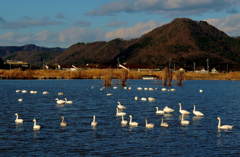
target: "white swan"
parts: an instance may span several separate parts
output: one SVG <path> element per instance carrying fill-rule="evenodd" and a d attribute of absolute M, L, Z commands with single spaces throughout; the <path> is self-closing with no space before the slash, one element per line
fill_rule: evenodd
<path fill-rule="evenodd" d="M 18 119 L 18 114 L 16 113 L 15 112 L 16 118 L 15 122 L 18 123 L 23 123 L 23 119 Z"/>
<path fill-rule="evenodd" d="M 165 111 L 157 109 L 159 108 L 157 107 L 156 106 L 157 112 L 156 110 L 156 114 L 164 114 Z"/>
<path fill-rule="evenodd" d="M 43 94 L 49 94 L 49 92 L 45 91 L 44 90 Z"/>
<path fill-rule="evenodd" d="M 166 88 L 162 88 L 162 91 L 166 91 L 167 89 Z"/>
<path fill-rule="evenodd" d="M 148 90 L 149 89 L 145 87 L 144 90 Z"/>
<path fill-rule="evenodd" d="M 67 124 L 68 123 L 64 122 L 64 116 L 60 117 L 62 118 L 62 122 L 59 124 L 63 127 L 67 126 Z"/>
<path fill-rule="evenodd" d="M 181 105 L 181 103 L 179 103 L 180 107 L 179 111 L 182 115 L 185 114 L 189 114 L 191 113 L 185 110 L 182 110 Z"/>
<path fill-rule="evenodd" d="M 37 94 L 37 91 L 30 91 L 31 94 Z"/>
<path fill-rule="evenodd" d="M 101 91 L 106 87 L 103 87 L 99 90 Z"/>
<path fill-rule="evenodd" d="M 189 125 L 190 122 L 186 120 L 184 120 L 184 114 L 182 115 L 181 124 L 184 125 Z"/>
<path fill-rule="evenodd" d="M 147 121 L 147 117 L 145 120 L 146 122 L 146 126 L 145 124 L 146 128 L 154 128 L 155 125 L 151 123 L 148 123 Z"/>
<path fill-rule="evenodd" d="M 141 98 L 142 101 L 146 101 L 147 99 L 144 97 Z"/>
<path fill-rule="evenodd" d="M 201 93 L 204 91 L 201 89 L 198 91 Z"/>
<path fill-rule="evenodd" d="M 68 101 L 66 97 L 65 99 L 65 103 L 70 104 L 74 103 L 72 102 L 74 101 Z"/>
<path fill-rule="evenodd" d="M 127 88 L 130 90 L 133 88 L 131 87 Z"/>
<path fill-rule="evenodd" d="M 117 89 L 119 87 L 114 86 L 113 89 Z"/>
<path fill-rule="evenodd" d="M 124 112 L 120 112 L 119 113 L 118 108 L 116 108 L 117 111 L 116 116 L 123 116 L 121 115 L 125 116 L 127 114 Z"/>
<path fill-rule="evenodd" d="M 137 90 L 142 90 L 142 88 L 140 87 L 138 87 Z"/>
<path fill-rule="evenodd" d="M 114 95 L 112 93 L 108 93 L 107 96 L 109 96 Z"/>
<path fill-rule="evenodd" d="M 22 102 L 24 100 L 20 98 L 20 99 L 17 100 L 20 102 Z"/>
<path fill-rule="evenodd" d="M 127 87 L 124 87 L 124 89 L 127 89 Z"/>
<path fill-rule="evenodd" d="M 132 122 L 132 115 L 129 115 L 130 119 L 129 124 L 131 126 L 138 126 L 138 123 L 136 122 Z"/>
<path fill-rule="evenodd" d="M 20 90 L 16 90 L 17 93 L 22 91 Z"/>
<path fill-rule="evenodd" d="M 173 89 L 172 87 L 171 91 L 175 91 L 174 87 Z"/>
<path fill-rule="evenodd" d="M 122 114 L 122 119 L 121 124 L 125 125 L 129 122 L 126 120 L 124 120 L 124 116 Z"/>
<path fill-rule="evenodd" d="M 117 107 L 122 110 L 126 109 L 126 107 L 122 105 L 121 104 L 119 101 Z"/>
<path fill-rule="evenodd" d="M 65 93 L 59 92 L 58 95 L 63 95 Z"/>
<path fill-rule="evenodd" d="M 222 125 L 221 127 L 221 121 L 220 117 L 216 118 L 219 120 L 218 129 L 232 129 L 234 127 L 230 125 Z"/>
<path fill-rule="evenodd" d="M 37 120 L 33 119 L 34 123 L 33 129 L 36 130 L 38 130 L 42 127 L 40 125 L 36 125 L 36 121 Z"/>
<path fill-rule="evenodd" d="M 27 93 L 27 91 L 26 90 L 22 90 L 22 93 Z"/>
<path fill-rule="evenodd" d="M 197 116 L 204 116 L 204 114 L 199 111 L 195 111 L 195 105 L 194 103 L 194 108 L 193 113 Z"/>
<path fill-rule="evenodd" d="M 150 91 L 151 91 L 155 90 L 152 88 L 147 89 Z"/>
<path fill-rule="evenodd" d="M 95 87 L 93 86 L 90 88 L 93 89 Z"/>
<path fill-rule="evenodd" d="M 162 110 L 168 113 L 173 112 L 174 112 L 174 110 L 170 108 L 167 106 Z"/>
<path fill-rule="evenodd" d="M 95 120 L 95 115 L 93 115 L 93 122 L 91 124 L 92 126 L 96 126 L 97 124 L 97 122 Z"/>
<path fill-rule="evenodd" d="M 158 88 L 155 88 L 155 90 L 158 90 Z"/>
<path fill-rule="evenodd" d="M 57 104 L 62 104 L 66 102 L 63 100 L 59 100 L 58 98 L 54 99 L 56 100 Z"/>
<path fill-rule="evenodd" d="M 135 100 L 138 100 L 138 98 L 139 97 L 135 96 Z"/>
<path fill-rule="evenodd" d="M 148 100 L 151 101 L 155 101 L 156 99 L 152 97 L 149 97 Z"/>
<path fill-rule="evenodd" d="M 160 125 L 160 126 L 165 127 L 169 127 L 169 124 L 163 122 L 164 120 L 163 116 L 162 119 L 161 117 L 162 121 Z"/>

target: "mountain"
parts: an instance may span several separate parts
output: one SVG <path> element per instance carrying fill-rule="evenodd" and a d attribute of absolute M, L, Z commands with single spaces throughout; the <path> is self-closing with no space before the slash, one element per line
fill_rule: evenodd
<path fill-rule="evenodd" d="M 129 64 L 153 65 L 162 66 L 168 66 L 170 61 L 172 68 L 173 65 L 189 69 L 193 69 L 193 65 L 195 61 L 196 67 L 205 67 L 206 70 L 207 63 L 206 61 L 208 58 L 210 68 L 213 67 L 226 69 L 227 64 L 232 65 L 236 65 L 240 63 L 240 42 L 239 38 L 230 37 L 222 31 L 204 21 L 196 21 L 186 18 L 176 18 L 171 22 L 155 29 L 145 34 L 138 38 L 130 39 L 126 40 L 118 38 L 110 41 L 109 42 L 101 41 L 89 43 L 77 43 L 71 46 L 62 52 L 42 51 L 38 52 L 36 48 L 35 51 L 13 50 L 3 51 L 5 48 L 0 49 L 0 56 L 5 54 L 3 52 L 7 53 L 15 52 L 8 56 L 8 58 L 12 57 L 12 58 L 20 60 L 26 59 L 31 62 L 42 63 L 43 58 L 46 64 L 55 64 L 56 62 L 61 65 L 79 65 L 89 63 L 97 63 L 105 65 L 116 65 L 119 58 L 120 63 L 125 62 Z M 2 57 L 5 61 L 6 55 Z"/>

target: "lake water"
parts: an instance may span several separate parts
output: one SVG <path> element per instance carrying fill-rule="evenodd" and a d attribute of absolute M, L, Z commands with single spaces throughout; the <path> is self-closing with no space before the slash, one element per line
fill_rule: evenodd
<path fill-rule="evenodd" d="M 172 87 L 165 87 L 168 89 L 173 88 L 177 90 L 173 91 L 162 91 L 162 81 L 142 80 L 127 80 L 127 86 L 133 89 L 125 89 L 119 85 L 114 85 L 106 88 L 100 91 L 103 86 L 103 80 L 0 80 L 0 87 L 0 156 L 31 156 L 35 155 L 44 156 L 152 156 L 211 156 L 228 155 L 235 156 L 240 155 L 240 88 L 240 82 L 236 81 L 219 81 L 193 80 L 185 81 L 182 87 L 178 87 L 174 81 Z M 139 127 L 121 126 L 121 117 L 116 117 L 116 109 L 118 100 L 127 108 L 123 111 L 127 113 L 125 119 L 129 121 L 129 115 L 133 115 L 133 120 L 139 123 Z M 182 108 L 191 112 L 191 114 L 184 116 L 185 120 L 190 120 L 189 126 L 181 126 L 181 117 L 179 111 L 179 103 L 182 103 Z M 156 105 L 162 110 L 166 105 L 176 110 L 171 114 L 156 115 Z M 222 125 L 233 125 L 233 130 L 218 130 L 217 126 L 218 122 L 217 117 L 221 117 Z M 73 104 L 56 105 L 55 98 L 72 100 Z M 204 118 L 197 118 L 192 112 L 194 102 L 196 105 L 196 109 L 204 113 Z M 148 101 L 134 100 L 134 96 L 143 97 L 153 97 L 157 101 L 150 102 Z M 15 113 L 18 113 L 20 118 L 24 120 L 24 124 L 15 124 Z M 145 126 L 145 118 L 148 118 L 148 122 L 156 125 L 153 129 L 147 129 Z M 33 131 L 33 119 L 36 119 L 37 124 L 41 125 L 41 129 L 37 131 Z M 169 125 L 168 129 L 160 126 L 162 116 Z M 69 126 L 65 127 L 60 126 L 62 115 Z M 137 87 L 148 88 L 150 87 L 159 89 L 152 91 L 146 90 L 137 90 Z M 96 115 L 97 127 L 90 126 L 94 115 Z M 23 90 L 27 90 L 27 93 L 16 93 L 16 89 Z M 36 90 L 38 94 L 30 94 L 30 90 Z M 57 92 L 62 92 L 65 94 L 60 97 Z M 49 91 L 47 95 L 42 94 L 43 91 Z M 113 83 L 118 83 L 120 80 L 113 80 Z M 18 98 L 22 98 L 23 102 L 18 102 Z M 112 96 L 107 96 L 107 93 L 112 93 Z M 113 86 L 117 86 L 117 89 L 113 89 Z M 202 89 L 203 93 L 198 92 Z M 90 88 L 94 85 L 93 89 Z"/>

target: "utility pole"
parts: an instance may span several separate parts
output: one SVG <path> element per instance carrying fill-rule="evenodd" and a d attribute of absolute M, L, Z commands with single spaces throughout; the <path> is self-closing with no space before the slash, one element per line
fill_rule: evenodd
<path fill-rule="evenodd" d="M 194 73 L 195 71 L 195 61 L 194 63 Z"/>
<path fill-rule="evenodd" d="M 169 58 L 169 70 L 170 70 L 171 58 Z"/>
<path fill-rule="evenodd" d="M 207 57 L 207 72 L 209 72 L 209 66 L 208 65 L 209 59 Z"/>

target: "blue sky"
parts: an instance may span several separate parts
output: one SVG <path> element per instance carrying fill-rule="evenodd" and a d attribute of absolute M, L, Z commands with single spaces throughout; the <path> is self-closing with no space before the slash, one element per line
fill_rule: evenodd
<path fill-rule="evenodd" d="M 58 47 L 67 48 L 78 42 L 83 42 L 85 43 L 97 41 L 108 41 L 117 38 L 122 38 L 126 39 L 139 37 L 157 27 L 170 22 L 175 18 L 189 18 L 197 21 L 204 20 L 231 36 L 240 36 L 240 0 L 68 0 L 43 0 L 39 1 L 27 0 L 1 0 L 0 11 L 0 46 L 21 46 L 27 44 L 34 44 L 38 46 L 51 47 Z"/>

